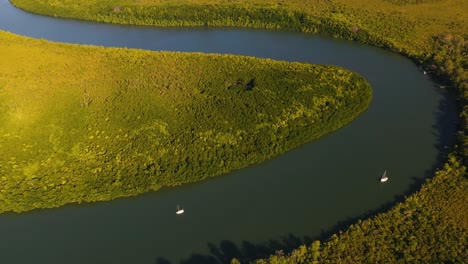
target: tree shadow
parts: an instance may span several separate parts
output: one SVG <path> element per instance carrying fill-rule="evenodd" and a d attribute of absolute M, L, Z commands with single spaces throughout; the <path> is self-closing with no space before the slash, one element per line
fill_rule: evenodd
<path fill-rule="evenodd" d="M 432 171 L 428 171 L 431 174 L 446 161 L 447 155 L 454 149 L 454 145 L 458 142 L 457 131 L 462 130 L 459 114 L 462 107 L 457 100 L 457 95 L 455 90 L 451 89 L 447 90 L 438 88 L 440 86 L 436 85 L 434 89 L 440 89 L 439 93 L 443 94 L 436 111 L 436 120 L 433 126 L 434 132 L 437 139 L 435 146 L 437 148 L 438 152 L 437 162 L 433 165 Z"/>
<path fill-rule="evenodd" d="M 393 208 L 397 203 L 404 202 L 405 198 L 419 190 L 426 180 L 434 176 L 434 172 L 444 164 L 447 160 L 447 155 L 453 150 L 457 140 L 457 130 L 461 129 L 458 115 L 460 106 L 456 102 L 456 95 L 454 91 L 442 90 L 443 96 L 435 113 L 436 117 L 433 127 L 436 138 L 435 146 L 438 152 L 436 160 L 432 166 L 424 172 L 424 177 L 421 178 L 413 177 L 412 182 L 407 190 L 403 194 L 395 196 L 392 201 L 385 204 L 376 209 L 368 211 L 355 217 L 349 217 L 336 223 L 333 227 L 321 231 L 320 234 L 313 237 L 305 236 L 301 237 L 291 233 L 276 240 L 271 240 L 256 244 L 248 241 L 244 241 L 238 244 L 228 240 L 223 240 L 217 245 L 210 243 L 207 244 L 211 254 L 193 254 L 189 257 L 181 261 L 182 264 L 219 264 L 230 263 L 233 258 L 239 259 L 242 263 L 247 263 L 254 260 L 268 257 L 274 254 L 279 255 L 285 255 L 290 253 L 295 249 L 302 245 L 310 246 L 314 240 L 326 241 L 333 235 L 345 230 L 351 225 L 356 223 L 360 220 L 367 219 L 381 213 L 386 212 Z M 155 264 L 169 264 L 170 262 L 162 258 L 158 258 Z M 438 85 L 435 89 L 440 89 Z"/>
<path fill-rule="evenodd" d="M 166 259 L 162 258 L 163 257 L 158 257 L 155 262 L 155 264 L 171 264 L 171 262 Z"/>
<path fill-rule="evenodd" d="M 377 209 L 369 211 L 356 217 L 349 217 L 343 220 L 339 221 L 332 227 L 326 230 L 322 230 L 319 235 L 313 237 L 307 236 L 298 236 L 291 233 L 277 240 L 271 240 L 257 244 L 247 241 L 237 244 L 229 240 L 223 240 L 217 245 L 210 243 L 207 244 L 210 254 L 195 254 L 177 263 L 186 264 L 229 264 L 234 257 L 243 263 L 248 263 L 258 259 L 262 259 L 267 258 L 272 255 L 287 255 L 302 245 L 309 246 L 316 240 L 323 242 L 329 239 L 332 235 L 348 229 L 350 225 L 356 224 L 360 220 L 367 219 L 381 213 L 388 211 L 398 203 L 404 201 L 407 194 L 414 193 L 414 190 L 419 190 L 424 180 L 415 178 L 408 192 L 402 195 L 395 196 L 392 201 L 381 206 Z M 158 264 L 170 264 L 171 262 L 162 258 L 158 258 L 155 263 Z"/>
<path fill-rule="evenodd" d="M 277 240 L 270 240 L 263 243 L 254 244 L 254 243 L 248 241 L 244 241 L 239 245 L 238 245 L 231 241 L 227 240 L 222 240 L 218 246 L 212 243 L 207 244 L 210 251 L 210 255 L 193 254 L 187 259 L 180 262 L 183 264 L 193 264 L 197 263 L 218 264 L 230 263 L 233 258 L 239 259 L 242 263 L 251 261 L 256 259 L 265 258 L 273 254 L 288 254 L 301 245 L 312 243 L 312 239 L 308 237 L 301 238 L 292 234 L 289 234 Z M 164 264 L 164 262 L 156 262 L 159 264 Z"/>
<path fill-rule="evenodd" d="M 435 130 L 436 142 L 434 146 L 437 150 L 437 155 L 435 161 L 431 167 L 425 171 L 422 178 L 414 177 L 410 178 L 412 182 L 404 193 L 394 196 L 391 202 L 385 204 L 374 210 L 370 210 L 367 212 L 356 217 L 351 217 L 338 222 L 334 227 L 328 230 L 323 230 L 319 236 L 313 239 L 323 241 L 329 239 L 332 235 L 349 228 L 349 226 L 356 223 L 360 220 L 368 219 L 378 214 L 389 211 L 392 208 L 397 204 L 405 201 L 406 197 L 411 195 L 420 190 L 422 186 L 426 181 L 434 176 L 437 169 L 441 168 L 447 160 L 448 154 L 453 151 L 458 140 L 456 135 L 458 130 L 461 129 L 460 120 L 458 114 L 460 111 L 460 106 L 456 101 L 457 96 L 455 91 L 451 90 L 442 90 L 442 99 L 441 99 L 435 113 L 435 121 L 432 127 Z M 433 89 L 440 89 L 439 85 L 435 85 Z"/>

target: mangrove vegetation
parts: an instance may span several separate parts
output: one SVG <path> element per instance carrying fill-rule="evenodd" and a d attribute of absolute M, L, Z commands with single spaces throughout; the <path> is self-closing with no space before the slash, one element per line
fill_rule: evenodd
<path fill-rule="evenodd" d="M 109 200 L 118 197 L 134 195 L 166 186 L 174 186 L 203 179 L 262 162 L 312 140 L 316 139 L 349 123 L 367 108 L 371 99 L 371 87 L 361 76 L 339 67 L 286 62 L 229 55 L 208 55 L 196 53 L 157 52 L 60 44 L 0 32 L 0 106 L 2 110 L 0 116 L 0 211 L 24 211 L 36 208 L 56 207 L 66 203 Z"/>
<path fill-rule="evenodd" d="M 468 112 L 466 101 L 468 97 L 468 73 L 467 68 L 468 40 L 468 0 L 372 0 L 350 1 L 346 0 L 312 1 L 293 0 L 289 1 L 269 0 L 183 0 L 174 2 L 159 0 L 133 0 L 105 1 L 89 0 L 76 2 L 69 0 L 10 0 L 17 6 L 29 11 L 49 15 L 115 23 L 163 26 L 189 25 L 196 26 L 236 26 L 290 30 L 324 33 L 334 37 L 356 40 L 392 50 L 407 56 L 422 66 L 426 72 L 441 82 L 443 86 L 457 94 L 460 112 L 460 122 L 457 135 L 458 143 L 453 152 L 432 178 L 423 185 L 420 191 L 408 197 L 389 211 L 356 223 L 325 241 L 316 241 L 309 245 L 305 245 L 292 252 L 279 253 L 267 259 L 258 260 L 257 263 L 357 263 L 362 262 L 383 263 L 464 263 L 467 253 L 468 186 L 466 177 Z M 223 85 L 232 88 L 227 90 L 247 96 L 250 92 L 241 92 L 252 79 L 257 86 L 262 85 L 258 76 L 237 76 Z M 9 154 L 5 163 L 12 167 L 18 159 Z M 12 117 L 0 116 L 0 123 L 5 124 Z M 1 80 L 0 87 L 5 87 L 5 81 Z M 0 107 L 10 109 L 4 102 Z M 20 200 L 18 192 L 13 200 Z M 236 258 L 233 262 L 246 261 Z M 16 178 L 25 179 L 24 174 Z M 15 73 L 18 77 L 24 71 Z M 95 115 L 86 115 L 89 119 Z"/>

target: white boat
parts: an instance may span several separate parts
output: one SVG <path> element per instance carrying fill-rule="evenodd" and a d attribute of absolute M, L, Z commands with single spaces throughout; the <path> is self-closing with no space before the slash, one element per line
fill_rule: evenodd
<path fill-rule="evenodd" d="M 388 178 L 386 175 L 386 171 L 384 171 L 384 173 L 381 178 L 380 180 L 381 182 L 385 182 L 389 179 Z"/>
<path fill-rule="evenodd" d="M 177 206 L 176 214 L 178 214 L 179 215 L 184 213 L 184 209 L 180 209 L 178 205 Z"/>

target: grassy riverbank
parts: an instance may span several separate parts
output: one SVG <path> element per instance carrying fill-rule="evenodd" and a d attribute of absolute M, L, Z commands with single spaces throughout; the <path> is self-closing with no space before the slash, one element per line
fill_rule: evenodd
<path fill-rule="evenodd" d="M 27 38 L 1 32 L 0 37 L 0 144 L 0 211 L 24 211 L 36 208 L 54 207 L 73 202 L 108 200 L 118 197 L 134 195 L 166 186 L 173 186 L 200 180 L 264 161 L 346 125 L 367 108 L 371 99 L 371 88 L 363 78 L 342 68 L 228 55 L 206 55 L 199 53 L 154 52 L 123 49 L 110 49 L 61 44 Z"/>
<path fill-rule="evenodd" d="M 463 257 L 467 255 L 467 247 L 468 191 L 465 168 L 468 149 L 468 109 L 466 103 L 468 97 L 467 46 L 468 27 L 468 1 L 462 0 L 367 0 L 357 1 L 341 0 L 319 1 L 234 0 L 230 1 L 212 0 L 180 0 L 176 5 L 162 0 L 93 1 L 89 0 L 78 3 L 68 0 L 61 1 L 49 0 L 11 0 L 15 5 L 30 11 L 44 14 L 117 23 L 159 25 L 213 25 L 287 29 L 308 32 L 323 32 L 335 37 L 353 39 L 402 53 L 421 64 L 428 72 L 458 94 L 461 119 L 458 146 L 447 162 L 421 190 L 388 212 L 355 224 L 346 231 L 321 243 L 317 241 L 310 245 L 302 247 L 288 256 L 273 256 L 268 260 L 260 260 L 260 262 L 280 263 L 313 262 L 328 263 L 383 262 L 463 263 Z"/>
<path fill-rule="evenodd" d="M 466 34 L 467 15 L 468 3 L 463 0 L 427 0 L 413 1 L 421 4 L 404 4 L 412 1 L 404 0 L 381 0 L 349 1 L 344 0 L 322 1 L 307 1 L 297 0 L 287 1 L 265 0 L 234 0 L 230 1 L 214 0 L 189 0 L 173 1 L 151 0 L 105 0 L 101 1 L 93 0 L 78 1 L 66 0 L 10 0 L 14 4 L 23 9 L 41 14 L 113 23 L 164 26 L 232 26 L 281 29 L 328 33 L 332 36 L 357 40 L 392 49 L 413 56 L 425 58 L 432 51 L 432 37 L 448 33 L 460 35 Z"/>

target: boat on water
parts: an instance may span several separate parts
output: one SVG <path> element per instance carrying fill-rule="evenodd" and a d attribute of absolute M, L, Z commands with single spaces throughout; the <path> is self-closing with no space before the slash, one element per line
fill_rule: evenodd
<path fill-rule="evenodd" d="M 380 180 L 381 182 L 385 182 L 389 179 L 386 175 L 386 171 L 384 171 L 383 175 L 382 175 Z"/>
<path fill-rule="evenodd" d="M 179 208 L 179 205 L 177 205 L 176 215 L 177 213 L 179 215 L 184 213 L 184 209 Z"/>

